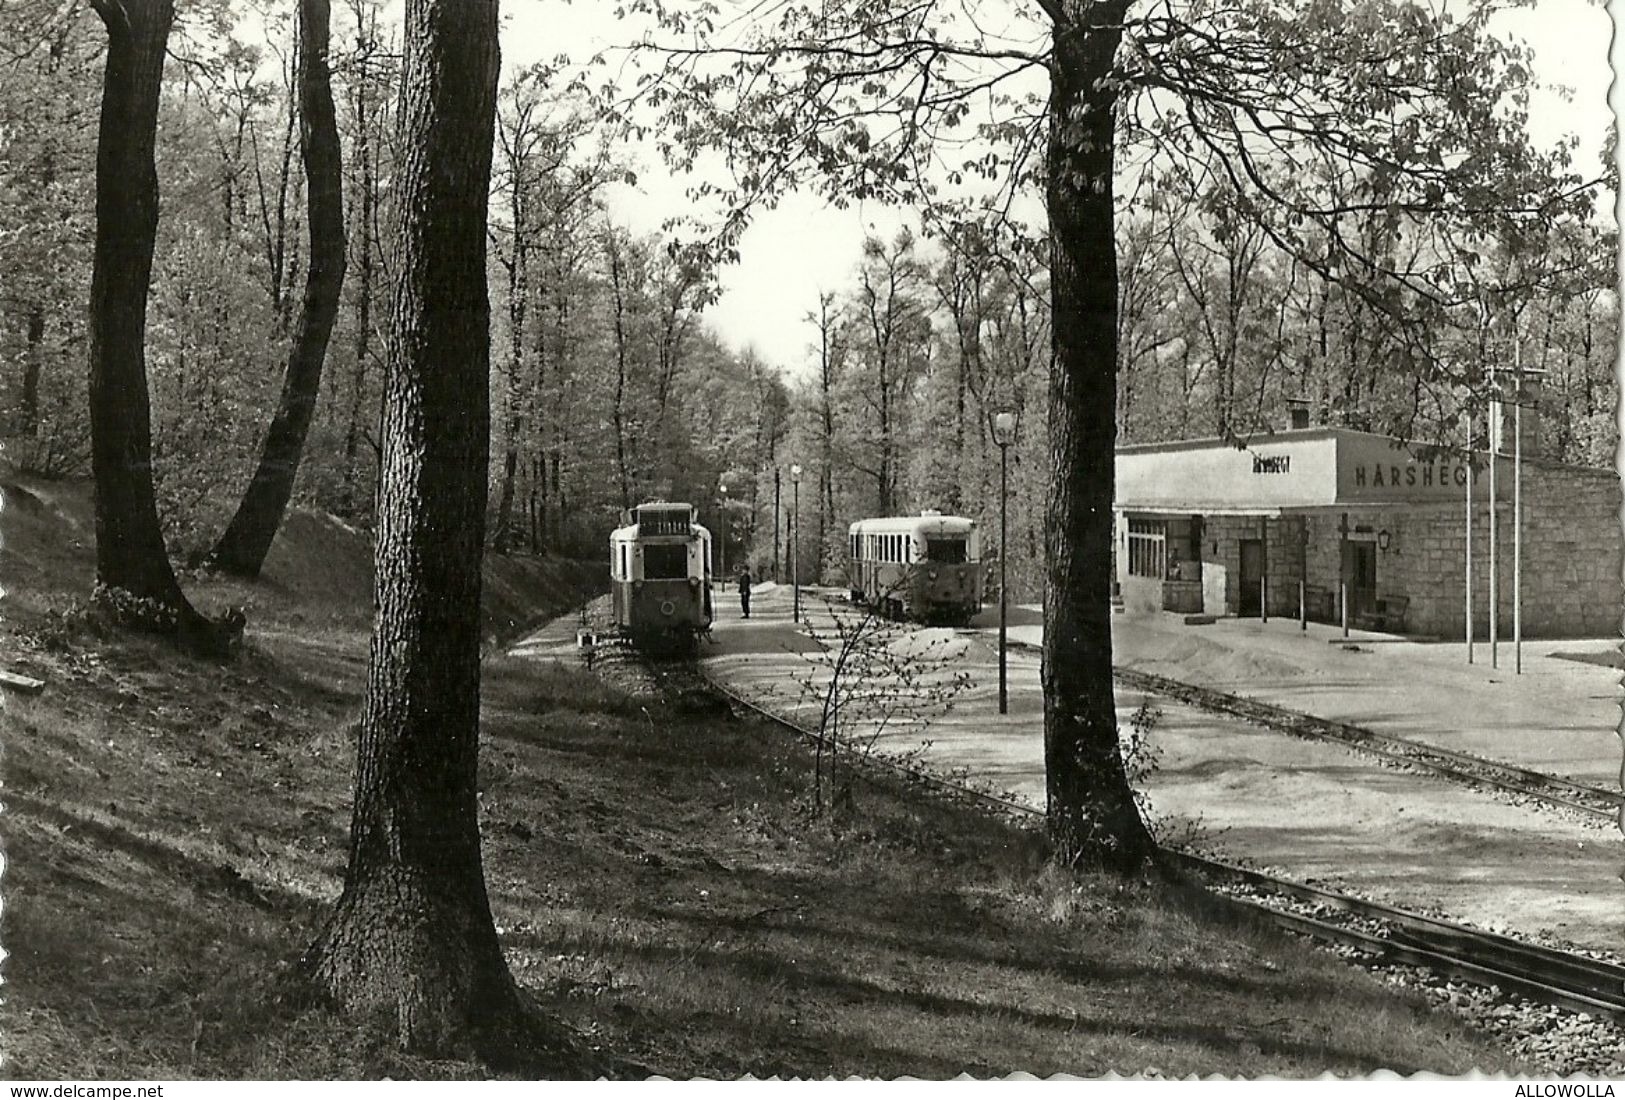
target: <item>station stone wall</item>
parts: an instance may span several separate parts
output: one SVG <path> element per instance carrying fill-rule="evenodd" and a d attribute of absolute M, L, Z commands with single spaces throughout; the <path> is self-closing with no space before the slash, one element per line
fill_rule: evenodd
<path fill-rule="evenodd" d="M 1625 539 L 1621 525 L 1620 478 L 1608 472 L 1531 463 L 1525 467 L 1521 627 L 1525 637 L 1612 636 L 1620 633 L 1625 607 Z M 1298 580 L 1304 580 L 1311 618 L 1336 622 L 1341 570 L 1340 511 L 1326 511 L 1262 521 L 1248 516 L 1206 516 L 1201 551 L 1207 612 L 1234 615 L 1241 605 L 1240 543 L 1245 539 L 1266 538 L 1269 579 L 1268 610 L 1271 616 L 1296 616 L 1299 609 Z M 1377 595 L 1406 597 L 1405 632 L 1451 638 L 1465 634 L 1465 503 L 1351 509 L 1347 514 L 1351 540 L 1375 542 L 1380 531 L 1388 534 L 1388 550 L 1376 549 Z M 1510 639 L 1513 626 L 1513 512 L 1510 480 L 1503 487 L 1497 522 L 1499 634 Z M 1489 514 L 1486 501 L 1475 503 L 1473 542 L 1475 633 L 1480 639 L 1488 637 Z"/>
<path fill-rule="evenodd" d="M 1613 636 L 1619 633 L 1625 608 L 1625 539 L 1621 531 L 1619 478 L 1611 473 L 1531 464 L 1525 470 L 1523 492 L 1521 615 L 1524 637 Z M 1407 632 L 1454 638 L 1465 634 L 1465 503 L 1452 508 L 1439 506 L 1382 514 L 1375 521 L 1391 531 L 1390 551 L 1378 560 L 1379 590 L 1408 595 Z M 1509 639 L 1513 631 L 1514 517 L 1509 484 L 1496 514 L 1498 634 Z M 1475 502 L 1472 544 L 1475 636 L 1486 639 L 1489 627 L 1489 508 L 1483 501 Z"/>

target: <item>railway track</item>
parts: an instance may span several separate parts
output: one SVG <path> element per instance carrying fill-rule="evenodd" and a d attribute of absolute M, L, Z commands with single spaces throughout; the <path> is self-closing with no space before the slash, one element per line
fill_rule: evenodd
<path fill-rule="evenodd" d="M 1277 927 L 1350 950 L 1369 965 L 1417 967 L 1533 1001 L 1625 1025 L 1625 965 L 1527 943 L 1501 935 L 1242 868 L 1183 851 L 1164 849 L 1169 863 L 1202 880 L 1209 889 Z M 863 763 L 1029 826 L 1041 823 L 1043 812 L 1027 804 L 923 771 L 917 766 L 866 753 Z M 695 676 L 734 705 L 817 743 L 822 735 L 764 707 L 695 668 Z"/>

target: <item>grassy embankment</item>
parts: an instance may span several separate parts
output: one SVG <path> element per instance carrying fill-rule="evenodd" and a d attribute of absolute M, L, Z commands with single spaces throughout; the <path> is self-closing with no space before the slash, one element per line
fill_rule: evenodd
<path fill-rule="evenodd" d="M 1514 1068 L 1483 1039 L 1321 953 L 1230 918 L 1198 898 L 1047 869 L 1035 840 L 972 812 L 905 791 L 867 788 L 838 825 L 807 817 L 809 755 L 769 727 L 715 715 L 649 715 L 639 702 L 581 673 L 495 655 L 486 663 L 482 799 L 488 882 L 513 971 L 546 1009 L 567 1019 L 605 1053 L 668 1075 L 922 1075 L 1136 1071 L 1241 1075 Z M 370 553 L 362 536 L 328 519 L 294 517 L 259 587 L 190 581 L 202 604 L 250 603 L 246 653 L 229 667 L 182 660 L 154 641 L 108 633 L 77 609 L 91 578 L 91 523 L 82 488 L 36 485 L 33 498 L 6 493 L 0 665 L 50 680 L 38 697 L 7 696 L 4 772 L 6 998 L 0 1028 L 5 1078 L 467 1076 L 481 1067 L 403 1058 L 370 1029 L 276 1000 L 280 974 L 309 941 L 340 886 L 345 853 L 353 728 L 365 676 Z M 567 611 L 600 576 L 599 567 L 513 561 L 495 562 L 486 619 L 493 637 L 508 636 L 536 610 Z"/>

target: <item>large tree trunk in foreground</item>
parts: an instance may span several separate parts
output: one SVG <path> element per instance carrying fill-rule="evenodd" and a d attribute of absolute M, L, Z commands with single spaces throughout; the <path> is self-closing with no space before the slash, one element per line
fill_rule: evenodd
<path fill-rule="evenodd" d="M 1127 0 L 1066 0 L 1070 26 L 1057 26 L 1053 59 L 1047 197 L 1052 240 L 1053 363 L 1050 381 L 1049 436 L 1054 472 L 1047 512 L 1047 572 L 1043 666 L 1048 827 L 1059 858 L 1128 870 L 1142 863 L 1155 851 L 1128 784 L 1119 746 L 1113 689 L 1109 599 L 1114 468 L 1117 281 L 1112 187 L 1114 91 L 1108 83 Z"/>
<path fill-rule="evenodd" d="M 211 567 L 248 578 L 258 576 L 286 511 L 317 400 L 326 353 L 339 306 L 345 267 L 345 249 L 340 148 L 328 63 L 330 19 L 329 0 L 299 0 L 298 94 L 303 156 L 306 175 L 310 257 L 303 299 L 290 351 L 280 402 L 269 428 L 257 470 L 231 522 L 206 560 Z"/>
<path fill-rule="evenodd" d="M 567 1045 L 526 1012 L 496 937 L 483 876 L 476 795 L 480 680 L 479 607 L 489 445 L 489 341 L 485 262 L 486 199 L 491 162 L 498 56 L 495 0 L 409 0 L 406 11 L 395 276 L 388 343 L 389 364 L 375 555 L 377 614 L 360 736 L 350 856 L 344 890 L 330 921 L 305 959 L 309 974 L 342 1012 L 387 1015 L 406 1049 L 427 1054 L 544 1065 Z"/>
<path fill-rule="evenodd" d="M 153 481 L 149 399 L 144 346 L 147 305 L 158 221 L 158 186 L 154 152 L 163 65 L 174 14 L 173 0 L 92 0 L 108 31 L 108 45 L 98 135 L 96 178 L 96 228 L 91 290 L 89 394 L 97 549 L 97 600 L 124 624 L 173 636 L 194 651 L 225 656 L 241 629 L 240 619 L 214 624 L 199 614 L 184 596 L 167 555 L 157 513 Z"/>

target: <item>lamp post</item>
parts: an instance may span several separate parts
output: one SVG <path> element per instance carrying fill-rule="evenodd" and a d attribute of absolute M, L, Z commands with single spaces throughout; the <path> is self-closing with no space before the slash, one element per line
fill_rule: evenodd
<path fill-rule="evenodd" d="M 799 519 L 799 483 L 801 479 L 802 469 L 801 464 L 791 464 L 790 473 L 793 489 L 792 523 L 790 536 L 791 546 L 793 597 L 792 620 L 799 623 L 799 540 L 800 536 Z"/>
<path fill-rule="evenodd" d="M 1000 715 L 1008 713 L 1007 668 L 1007 504 L 1008 491 L 1007 470 L 1008 449 L 1015 437 L 1018 416 L 1013 410 L 1002 409 L 993 416 L 992 433 L 1001 455 L 999 558 L 1000 566 L 999 627 L 998 663 L 999 673 L 998 707 Z"/>
<path fill-rule="evenodd" d="M 728 489 L 725 483 L 719 483 L 720 497 L 718 503 L 719 511 L 718 556 L 719 560 L 718 573 L 720 577 L 726 578 L 726 547 L 728 520 L 727 502 L 728 498 Z"/>

